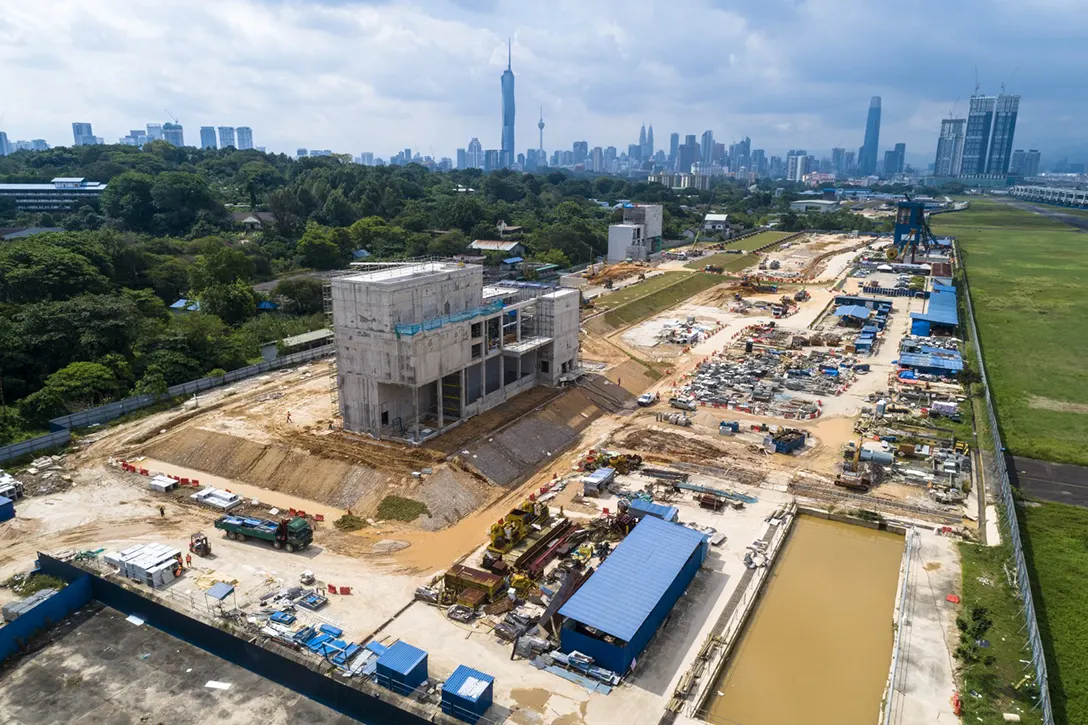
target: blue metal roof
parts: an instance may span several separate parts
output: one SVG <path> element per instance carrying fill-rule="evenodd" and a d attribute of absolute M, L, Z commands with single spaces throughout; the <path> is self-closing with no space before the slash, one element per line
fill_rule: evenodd
<path fill-rule="evenodd" d="M 274 310 L 278 309 L 279 305 L 277 303 L 265 300 L 267 301 L 262 301 L 257 305 L 257 309 L 262 310 Z"/>
<path fill-rule="evenodd" d="M 652 502 L 637 499 L 630 502 L 630 509 L 635 511 L 642 512 L 649 515 L 654 516 L 665 521 L 675 521 L 678 516 L 678 510 L 676 507 L 668 506 Z"/>
<path fill-rule="evenodd" d="M 223 582 L 219 582 L 206 591 L 206 596 L 210 597 L 218 601 L 222 601 L 228 596 L 232 594 L 235 590 L 234 586 L 228 583 Z"/>
<path fill-rule="evenodd" d="M 181 298 L 171 305 L 170 306 L 171 309 L 180 310 L 200 311 L 200 304 L 198 300 L 190 300 L 185 298 Z"/>
<path fill-rule="evenodd" d="M 834 314 L 839 317 L 848 317 L 866 319 L 869 317 L 870 310 L 864 306 L 858 305 L 842 305 L 837 307 Z"/>
<path fill-rule="evenodd" d="M 954 326 L 958 325 L 958 314 L 955 288 L 937 284 L 931 293 L 925 313 L 911 313 L 911 319 L 923 320 L 938 324 Z"/>
<path fill-rule="evenodd" d="M 502 263 L 507 264 L 514 264 L 522 262 L 523 258 L 519 256 L 511 257 L 502 260 Z"/>
<path fill-rule="evenodd" d="M 427 657 L 426 652 L 405 642 L 399 640 L 387 648 L 385 652 L 379 656 L 378 664 L 382 667 L 404 675 L 409 674 L 420 661 Z"/>
<path fill-rule="evenodd" d="M 665 522 L 653 517 L 645 517 L 605 560 L 594 574 L 559 610 L 560 614 L 625 641 L 631 640 L 695 551 L 704 540 L 703 534 L 680 525 Z"/>
<path fill-rule="evenodd" d="M 940 355 L 925 353 L 901 353 L 898 360 L 899 366 L 917 368 L 932 368 L 954 372 L 959 372 L 964 368 L 962 360 L 958 355 L 954 356 Z"/>
<path fill-rule="evenodd" d="M 477 702 L 494 682 L 494 677 L 464 665 L 460 665 L 443 684 L 442 690 L 447 693 L 455 695 L 459 698 L 473 702 Z"/>

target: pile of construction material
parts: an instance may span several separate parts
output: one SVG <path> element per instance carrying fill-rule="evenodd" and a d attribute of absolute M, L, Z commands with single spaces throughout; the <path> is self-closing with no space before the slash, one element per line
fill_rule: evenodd
<path fill-rule="evenodd" d="M 51 588 L 46 588 L 38 591 L 26 598 L 4 604 L 2 608 L 2 616 L 4 622 L 11 622 L 29 611 L 43 602 L 57 592 L 57 589 Z"/>
<path fill-rule="evenodd" d="M 182 571 L 181 554 L 179 550 L 163 544 L 153 543 L 149 544 L 138 544 L 116 553 L 108 553 L 103 556 L 105 562 L 117 568 L 120 574 L 151 587 L 156 588 L 167 585 L 180 575 Z"/>
<path fill-rule="evenodd" d="M 190 498 L 203 505 L 225 511 L 229 511 L 243 504 L 243 500 L 240 496 L 229 491 L 219 489 L 212 487 L 205 487 L 200 491 L 191 495 Z"/>
<path fill-rule="evenodd" d="M 694 345 L 703 341 L 720 329 L 720 325 L 707 325 L 697 323 L 694 317 L 690 317 L 685 321 L 677 320 L 667 321 L 657 336 L 658 342 L 685 345 Z"/>

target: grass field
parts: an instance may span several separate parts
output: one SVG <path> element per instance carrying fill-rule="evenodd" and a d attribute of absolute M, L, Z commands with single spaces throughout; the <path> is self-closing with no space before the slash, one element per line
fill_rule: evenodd
<path fill-rule="evenodd" d="M 1018 690 L 1011 688 L 1024 676 L 1024 666 L 1019 660 L 1024 657 L 1025 638 L 1021 632 L 1023 625 L 1019 602 L 1005 575 L 1003 565 L 1010 556 L 1005 547 L 990 547 L 962 542 L 959 546 L 963 573 L 962 616 L 969 618 L 974 607 L 985 607 L 994 624 L 986 637 L 992 645 L 988 648 L 978 648 L 974 653 L 978 661 L 967 662 L 957 657 L 956 664 L 962 668 L 963 685 L 963 723 L 1003 723 L 1002 712 L 1020 712 L 1023 723 L 1040 723 L 1042 718 L 1030 711 L 1034 703 L 1025 687 Z M 971 690 L 984 695 L 980 699 L 970 695 Z"/>
<path fill-rule="evenodd" d="M 719 266 L 723 268 L 725 272 L 737 272 L 753 265 L 758 264 L 758 258 L 751 254 L 736 254 L 718 253 L 689 262 L 684 266 L 690 269 L 701 270 L 707 265 Z"/>
<path fill-rule="evenodd" d="M 1020 507 L 1019 512 L 1026 556 L 1031 573 L 1034 600 L 1046 655 L 1055 720 L 1060 725 L 1080 725 L 1088 722 L 1088 618 L 1085 613 L 1088 602 L 1088 509 L 1061 504 L 1046 503 L 1041 505 L 1031 504 Z"/>
<path fill-rule="evenodd" d="M 935 216 L 931 222 L 934 233 L 958 236 L 968 275 L 985 361 L 1006 447 L 1014 454 L 1040 459 L 1088 465 L 1088 392 L 1084 361 L 1088 356 L 1088 326 L 1082 323 L 1088 304 L 1088 236 L 1062 223 L 991 200 L 972 200 L 971 210 Z"/>
<path fill-rule="evenodd" d="M 791 235 L 795 232 L 786 232 L 764 231 L 738 241 L 727 243 L 727 246 L 732 249 L 741 249 L 747 251 L 754 250 L 780 240 Z"/>
<path fill-rule="evenodd" d="M 660 289 L 645 297 L 639 298 L 611 310 L 603 316 L 604 322 L 613 329 L 632 324 L 658 313 L 684 301 L 698 293 L 725 281 L 721 275 L 697 273 L 692 274 L 680 273 L 685 277 L 671 285 Z"/>
<path fill-rule="evenodd" d="M 676 271 L 677 272 L 668 272 L 628 286 L 601 296 L 595 302 L 595 306 L 608 309 L 621 306 L 639 297 L 647 295 L 674 284 L 685 276 L 689 276 L 688 273 Z"/>

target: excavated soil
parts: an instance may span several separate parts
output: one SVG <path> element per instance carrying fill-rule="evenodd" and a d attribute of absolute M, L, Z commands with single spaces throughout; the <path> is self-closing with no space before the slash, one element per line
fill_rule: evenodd
<path fill-rule="evenodd" d="M 692 435 L 683 435 L 672 432 L 647 428 L 635 428 L 620 432 L 612 438 L 611 443 L 618 447 L 659 457 L 666 456 L 672 460 L 685 461 L 693 463 L 706 463 L 724 458 L 729 454 L 726 450 L 710 444 Z"/>

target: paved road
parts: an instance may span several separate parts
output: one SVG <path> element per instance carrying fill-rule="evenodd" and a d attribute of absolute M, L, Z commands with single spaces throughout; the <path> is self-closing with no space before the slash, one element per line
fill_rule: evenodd
<path fill-rule="evenodd" d="M 1065 464 L 1059 464 L 1012 456 L 1009 471 L 1011 482 L 1027 495 L 1044 500 L 1088 507 L 1088 467 Z"/>
<path fill-rule="evenodd" d="M 1063 211 L 1062 207 L 1034 203 L 1016 200 L 1006 202 L 1018 209 L 1033 212 L 1053 220 L 1065 223 L 1081 231 L 1088 231 L 1088 216 L 1081 216 Z"/>

